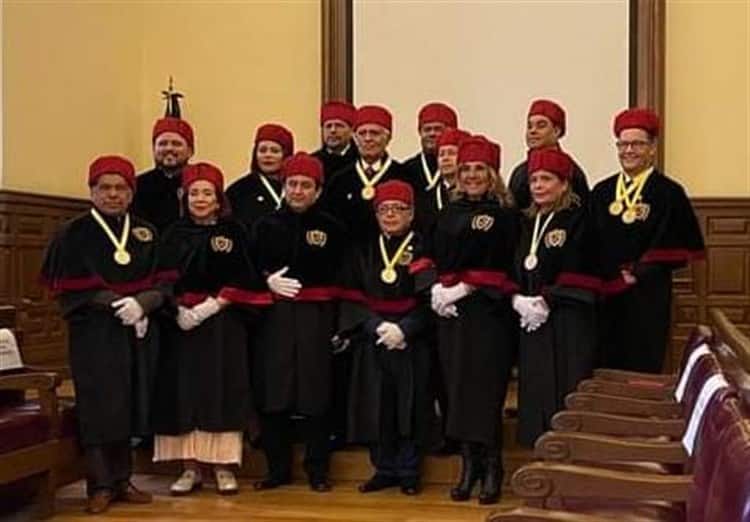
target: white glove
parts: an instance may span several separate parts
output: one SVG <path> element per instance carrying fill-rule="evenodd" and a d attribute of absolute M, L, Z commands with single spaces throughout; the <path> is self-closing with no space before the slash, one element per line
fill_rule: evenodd
<path fill-rule="evenodd" d="M 193 310 L 182 306 L 178 306 L 178 311 L 176 319 L 177 324 L 182 330 L 187 331 L 197 327 L 200 323 Z"/>
<path fill-rule="evenodd" d="M 405 335 L 399 326 L 393 322 L 384 321 L 375 329 L 379 337 L 375 344 L 383 344 L 390 350 L 395 349 L 403 344 L 405 348 Z"/>
<path fill-rule="evenodd" d="M 125 297 L 111 303 L 111 306 L 117 309 L 114 315 L 121 320 L 123 325 L 128 326 L 132 326 L 145 315 L 141 306 L 135 298 L 131 297 Z"/>
<path fill-rule="evenodd" d="M 147 316 L 145 316 L 133 325 L 135 330 L 135 334 L 137 339 L 142 339 L 146 336 L 148 329 L 149 324 L 149 320 Z"/>
<path fill-rule="evenodd" d="M 195 317 L 200 323 L 219 312 L 221 308 L 218 301 L 214 297 L 209 297 L 202 302 L 192 307 L 191 310 Z"/>
<path fill-rule="evenodd" d="M 474 291 L 476 288 L 463 282 L 459 282 L 459 283 L 450 287 L 444 287 L 440 293 L 443 301 L 446 305 L 455 303 L 468 295 Z"/>
<path fill-rule="evenodd" d="M 458 317 L 457 305 L 453 304 L 448 304 L 448 305 L 438 310 L 438 316 L 445 318 L 453 318 Z"/>
<path fill-rule="evenodd" d="M 293 299 L 299 292 L 302 286 L 298 279 L 283 277 L 290 267 L 286 266 L 269 276 L 266 281 L 268 286 L 272 292 L 286 298 Z"/>
<path fill-rule="evenodd" d="M 520 314 L 520 325 L 528 332 L 536 331 L 547 319 L 549 315 L 549 309 L 543 297 L 539 296 L 534 297 L 524 296 L 517 294 L 512 297 L 513 308 Z"/>
<path fill-rule="evenodd" d="M 431 288 L 431 307 L 434 312 L 438 313 L 443 304 L 443 300 L 442 295 L 444 288 L 441 283 L 435 283 Z"/>

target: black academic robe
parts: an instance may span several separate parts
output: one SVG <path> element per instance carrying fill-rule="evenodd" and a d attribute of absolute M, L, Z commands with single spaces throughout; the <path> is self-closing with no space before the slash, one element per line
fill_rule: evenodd
<path fill-rule="evenodd" d="M 450 200 L 450 192 L 441 178 L 431 185 L 422 163 L 422 153 L 418 153 L 403 163 L 403 177 L 410 182 L 414 190 L 415 198 L 415 211 L 414 228 L 427 237 L 431 234 L 439 212 Z M 426 154 L 425 159 L 431 176 L 437 172 L 437 160 L 434 154 Z"/>
<path fill-rule="evenodd" d="M 240 223 L 232 220 L 222 220 L 212 225 L 200 225 L 185 217 L 166 230 L 161 242 L 159 260 L 161 270 L 169 275 L 174 287 L 174 297 L 162 318 L 162 340 L 154 407 L 154 431 L 159 434 L 176 435 L 198 430 L 212 432 L 243 431 L 254 416 L 254 408 L 250 385 L 250 364 L 248 346 L 257 306 L 270 306 L 271 297 L 250 260 L 247 231 Z M 184 331 L 177 325 L 175 318 L 178 305 L 192 307 L 209 297 L 221 297 L 229 300 L 230 304 L 192 330 Z"/>
<path fill-rule="evenodd" d="M 519 353 L 519 418 L 518 439 L 524 446 L 532 447 L 537 437 L 549 429 L 551 417 L 564 407 L 564 397 L 574 389 L 579 381 L 590 376 L 593 368 L 596 342 L 595 300 L 601 290 L 601 281 L 596 270 L 596 252 L 586 207 L 574 207 L 557 212 L 549 223 L 537 250 L 538 265 L 531 272 L 524 267 L 524 260 L 530 250 L 534 226 L 534 218 L 523 217 L 519 245 L 515 255 L 514 278 L 519 284 L 521 294 L 529 296 L 543 296 L 550 309 L 549 318 L 540 328 L 532 332 L 521 331 Z M 544 213 L 541 217 L 541 226 L 549 215 Z"/>
<path fill-rule="evenodd" d="M 258 219 L 280 208 L 280 204 L 277 204 L 274 198 L 260 178 L 262 174 L 255 172 L 251 172 L 238 179 L 227 188 L 226 195 L 231 207 L 234 218 L 241 222 L 250 230 Z M 282 190 L 282 183 L 275 177 L 267 176 L 265 177 L 279 196 Z"/>
<path fill-rule="evenodd" d="M 152 224 L 161 233 L 172 223 L 181 218 L 181 204 L 180 200 L 182 195 L 181 180 L 181 172 L 169 177 L 158 167 L 140 174 L 136 177 L 136 190 L 134 195 L 131 209 L 134 214 Z"/>
<path fill-rule="evenodd" d="M 518 288 L 511 278 L 514 250 L 517 245 L 519 217 L 516 210 L 501 207 L 493 197 L 479 201 L 459 200 L 449 203 L 439 214 L 433 238 L 432 254 L 440 282 L 447 286 L 462 282 L 476 286 L 477 290 L 457 302 L 458 318 L 438 318 L 438 341 L 441 363 L 445 377 L 448 400 L 446 435 L 455 440 L 479 442 L 491 446 L 496 444 L 501 434 L 498 430 L 511 367 L 514 357 L 516 319 L 511 307 L 510 296 Z"/>
<path fill-rule="evenodd" d="M 359 157 L 357 148 L 352 141 L 344 154 L 340 154 L 331 152 L 324 146 L 314 152 L 312 154 L 322 162 L 324 169 L 324 189 L 329 185 L 332 178 L 335 173 L 344 168 L 353 164 Z"/>
<path fill-rule="evenodd" d="M 593 190 L 590 202 L 591 214 L 599 244 L 599 262 L 603 280 L 603 291 L 607 297 L 602 308 L 600 346 L 603 365 L 627 370 L 660 372 L 669 338 L 671 299 L 671 272 L 704 255 L 704 244 L 700 228 L 689 199 L 680 185 L 665 175 L 655 170 L 649 177 L 642 191 L 635 222 L 626 225 L 619 215 L 610 215 L 609 206 L 614 201 L 618 173 L 599 182 Z M 638 280 L 634 286 L 627 285 L 621 274 L 622 269 L 629 269 Z"/>
<path fill-rule="evenodd" d="M 361 192 L 364 186 L 353 163 L 334 174 L 323 195 L 322 202 L 323 208 L 339 221 L 346 224 L 351 240 L 365 242 L 370 238 L 376 236 L 378 232 L 378 227 L 373 208 L 372 200 L 367 200 L 362 197 Z M 377 184 L 394 179 L 402 179 L 402 167 L 400 163 L 393 160 L 387 171 L 379 180 Z"/>
<path fill-rule="evenodd" d="M 425 248 L 421 236 L 415 234 L 395 268 L 399 278 L 392 284 L 383 282 L 380 275 L 385 266 L 381 254 L 378 238 L 356 246 L 348 257 L 345 269 L 346 288 L 342 305 L 340 326 L 343 335 L 351 339 L 352 365 L 349 407 L 349 437 L 351 441 L 361 443 L 384 443 L 384 438 L 394 441 L 408 439 L 416 441 L 418 447 L 424 448 L 431 407 L 428 387 L 430 367 L 430 346 L 425 335 L 433 325 L 429 303 L 429 290 L 435 279 L 435 271 L 425 260 Z M 407 346 L 405 350 L 388 350 L 384 345 L 376 345 L 377 337 L 376 329 L 384 321 L 397 323 L 405 335 Z M 388 256 L 393 256 L 406 236 L 384 239 Z"/>
<path fill-rule="evenodd" d="M 85 446 L 98 445 L 127 441 L 131 436 L 149 434 L 148 422 L 152 375 L 158 348 L 157 322 L 150 320 L 147 337 L 137 340 L 133 326 L 124 326 L 115 315 L 111 303 L 125 296 L 135 296 L 147 315 L 161 304 L 162 298 L 156 266 L 157 233 L 152 225 L 131 215 L 131 232 L 125 247 L 131 258 L 129 265 L 119 265 L 113 260 L 114 246 L 88 211 L 64 224 L 57 232 L 47 247 L 41 272 L 41 281 L 58 299 L 68 326 L 69 356 L 74 385 L 81 443 Z M 119 239 L 124 219 L 103 216 Z"/>
<path fill-rule="evenodd" d="M 255 390 L 260 411 L 264 413 L 293 412 L 311 416 L 321 416 L 328 410 L 331 399 L 331 339 L 335 331 L 338 306 L 341 258 L 346 241 L 343 225 L 316 206 L 303 213 L 296 213 L 285 207 L 262 218 L 254 226 L 252 244 L 257 266 L 264 278 L 288 265 L 285 277 L 297 278 L 303 286 L 294 300 L 274 296 L 274 301 L 261 318 L 257 333 L 252 340 L 255 362 L 253 370 Z"/>
<path fill-rule="evenodd" d="M 529 183 L 528 168 L 528 162 L 524 161 L 513 169 L 509 182 L 509 189 L 513 196 L 515 205 L 520 209 L 526 209 L 530 206 L 532 202 Z M 582 205 L 586 207 L 589 196 L 589 187 L 586 175 L 580 166 L 573 160 L 573 171 L 571 185 L 573 192 L 579 196 Z"/>

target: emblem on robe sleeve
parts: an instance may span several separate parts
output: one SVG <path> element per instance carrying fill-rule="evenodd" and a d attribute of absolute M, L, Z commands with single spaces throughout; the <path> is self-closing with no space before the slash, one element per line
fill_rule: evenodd
<path fill-rule="evenodd" d="M 147 242 L 151 242 L 154 240 L 154 236 L 151 230 L 145 227 L 134 227 L 131 232 L 132 236 L 138 240 L 145 243 Z"/>
<path fill-rule="evenodd" d="M 210 241 L 211 247 L 214 252 L 221 253 L 228 253 L 232 252 L 233 248 L 233 240 L 230 238 L 221 235 L 212 237 Z"/>
<path fill-rule="evenodd" d="M 562 247 L 566 241 L 567 235 L 566 231 L 563 229 L 554 229 L 546 233 L 544 241 L 547 248 Z"/>
<path fill-rule="evenodd" d="M 489 231 L 494 224 L 494 217 L 486 214 L 479 214 L 481 215 L 474 216 L 471 223 L 471 227 L 473 230 L 484 231 Z"/>
<path fill-rule="evenodd" d="M 413 260 L 413 254 L 411 251 L 407 250 L 400 256 L 398 260 L 398 264 L 404 266 L 409 265 Z"/>
<path fill-rule="evenodd" d="M 325 231 L 314 229 L 316 230 L 310 230 L 306 232 L 306 242 L 311 246 L 324 247 L 327 241 L 327 235 Z"/>
<path fill-rule="evenodd" d="M 639 221 L 646 221 L 650 213 L 650 205 L 646 203 L 637 203 L 633 208 L 635 215 L 635 219 Z"/>

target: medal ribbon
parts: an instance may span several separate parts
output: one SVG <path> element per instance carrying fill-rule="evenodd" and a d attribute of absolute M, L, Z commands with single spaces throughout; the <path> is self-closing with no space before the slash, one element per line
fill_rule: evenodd
<path fill-rule="evenodd" d="M 380 169 L 373 177 L 368 179 L 367 175 L 366 175 L 361 163 L 361 160 L 355 163 L 355 169 L 360 179 L 365 187 L 373 187 L 385 174 L 392 163 L 392 158 L 389 157 L 383 164 Z"/>
<path fill-rule="evenodd" d="M 393 257 L 389 258 L 386 250 L 384 237 L 382 233 L 379 237 L 379 244 L 381 256 L 383 262 L 386 270 L 393 270 L 396 264 L 407 248 L 415 233 L 411 231 L 398 247 Z"/>
<path fill-rule="evenodd" d="M 277 193 L 270 182 L 262 173 L 258 173 L 261 181 L 269 194 L 272 198 L 276 205 L 276 209 L 279 209 L 281 206 L 282 200 L 285 194 L 282 188 L 280 194 Z"/>
<path fill-rule="evenodd" d="M 438 167 L 434 174 L 430 172 L 424 153 L 421 153 L 420 156 L 424 175 L 427 181 L 427 184 L 425 188 L 426 191 L 432 190 L 436 185 L 440 178 L 440 172 Z"/>
<path fill-rule="evenodd" d="M 115 252 L 126 252 L 126 249 L 125 249 L 130 232 L 130 222 L 129 213 L 125 213 L 124 223 L 120 239 L 118 240 L 113 231 L 95 208 L 91 208 L 90 212 L 92 216 L 105 233 L 115 248 Z"/>
<path fill-rule="evenodd" d="M 623 203 L 627 209 L 632 209 L 640 198 L 643 189 L 649 176 L 653 172 L 653 168 L 651 168 L 646 171 L 636 176 L 630 186 L 626 188 L 625 185 L 625 174 L 621 172 L 616 185 L 616 201 L 619 201 Z"/>
<path fill-rule="evenodd" d="M 545 221 L 540 231 L 541 213 L 537 213 L 534 226 L 532 238 L 529 250 L 529 256 L 536 256 L 537 251 L 542 239 L 543 235 L 554 216 L 556 212 L 551 212 Z"/>

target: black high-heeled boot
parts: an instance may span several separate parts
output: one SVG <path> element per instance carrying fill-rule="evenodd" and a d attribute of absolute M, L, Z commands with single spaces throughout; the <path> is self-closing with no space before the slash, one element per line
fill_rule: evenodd
<path fill-rule="evenodd" d="M 476 446 L 471 443 L 461 443 L 460 452 L 462 459 L 462 467 L 459 481 L 451 490 L 450 494 L 453 501 L 465 501 L 469 499 L 472 491 L 476 483 L 482 476 L 482 471 L 479 457 Z"/>
<path fill-rule="evenodd" d="M 490 449 L 484 448 L 484 474 L 482 478 L 479 499 L 479 504 L 494 504 L 499 501 L 501 494 L 501 490 L 504 472 L 500 455 L 496 448 Z"/>

